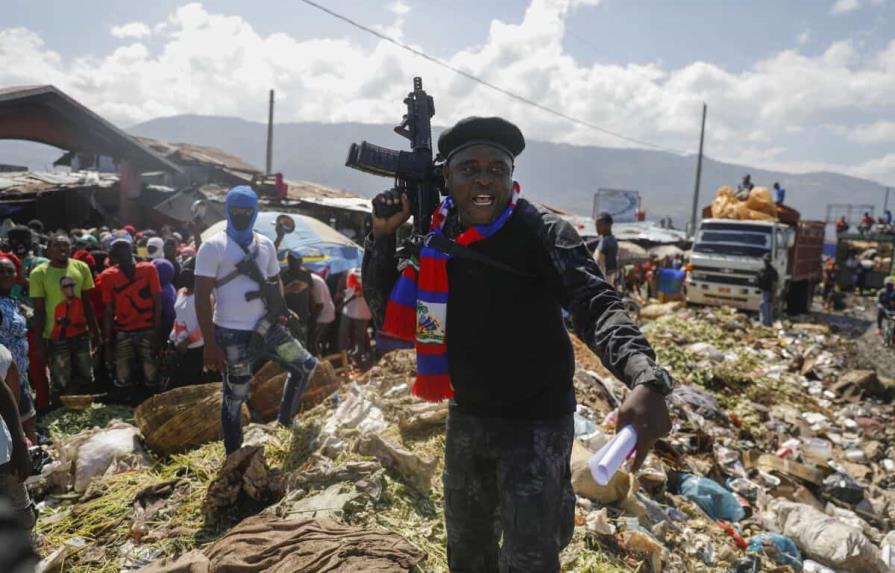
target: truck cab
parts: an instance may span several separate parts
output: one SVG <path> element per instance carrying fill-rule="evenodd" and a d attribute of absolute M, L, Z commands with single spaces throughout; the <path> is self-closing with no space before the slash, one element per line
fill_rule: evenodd
<path fill-rule="evenodd" d="M 764 266 L 763 256 L 771 254 L 771 263 L 779 275 L 774 300 L 782 301 L 789 282 L 790 254 L 795 242 L 795 229 L 788 225 L 776 222 L 718 219 L 706 219 L 701 222 L 693 244 L 691 260 L 692 266 L 685 283 L 687 301 L 697 304 L 729 306 L 750 311 L 758 311 L 761 303 L 761 292 L 757 285 L 757 273 Z"/>

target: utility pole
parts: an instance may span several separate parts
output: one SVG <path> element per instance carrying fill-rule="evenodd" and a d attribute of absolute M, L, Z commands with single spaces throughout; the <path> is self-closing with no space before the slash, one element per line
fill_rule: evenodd
<path fill-rule="evenodd" d="M 274 95 L 274 91 L 272 88 L 269 93 L 269 112 L 268 123 L 267 138 L 266 161 L 266 174 L 271 174 L 272 168 L 272 156 L 273 134 Z"/>
<path fill-rule="evenodd" d="M 699 193 L 700 189 L 702 163 L 706 116 L 707 112 L 707 105 L 703 103 L 701 128 L 699 148 L 694 192 L 690 225 L 692 236 L 696 237 L 696 230 L 698 210 Z"/>

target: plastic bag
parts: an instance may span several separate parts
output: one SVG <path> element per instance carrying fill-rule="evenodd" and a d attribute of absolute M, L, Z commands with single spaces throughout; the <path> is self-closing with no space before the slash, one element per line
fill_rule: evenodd
<path fill-rule="evenodd" d="M 796 545 L 793 540 L 783 535 L 777 534 L 761 534 L 752 538 L 749 542 L 748 547 L 748 551 L 765 554 L 778 564 L 791 566 L 796 572 L 802 571 L 802 557 Z"/>
<path fill-rule="evenodd" d="M 696 504 L 713 519 L 734 522 L 742 520 L 745 516 L 745 511 L 733 494 L 715 481 L 691 474 L 680 474 L 678 485 L 680 494 Z"/>
<path fill-rule="evenodd" d="M 833 497 L 851 505 L 858 503 L 864 498 L 864 489 L 853 479 L 847 475 L 840 473 L 829 475 L 823 482 L 823 491 Z"/>
<path fill-rule="evenodd" d="M 150 462 L 139 442 L 139 430 L 135 427 L 128 424 L 114 422 L 104 430 L 97 431 L 78 448 L 74 473 L 75 477 L 74 488 L 76 492 L 84 492 L 94 478 L 104 475 L 109 467 L 115 462 L 127 458 L 126 466 L 132 468 L 149 466 Z"/>
<path fill-rule="evenodd" d="M 806 557 L 810 558 L 837 571 L 847 571 L 857 573 L 888 573 L 888 568 L 881 558 L 879 549 L 866 537 L 860 528 L 843 522 L 837 518 L 829 516 L 805 504 L 782 501 L 773 504 L 777 515 L 778 524 L 783 534 L 791 538 Z"/>

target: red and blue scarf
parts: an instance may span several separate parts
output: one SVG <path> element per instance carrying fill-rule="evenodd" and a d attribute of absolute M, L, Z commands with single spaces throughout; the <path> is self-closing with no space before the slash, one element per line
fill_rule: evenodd
<path fill-rule="evenodd" d="M 454 394 L 449 374 L 446 335 L 447 306 L 449 293 L 447 265 L 448 255 L 424 244 L 420 251 L 419 260 L 406 259 L 398 280 L 392 290 L 386 310 L 383 332 L 400 339 L 415 342 L 417 361 L 417 377 L 412 389 L 413 394 L 427 401 L 438 401 L 451 398 Z M 501 229 L 515 209 L 520 193 L 519 183 L 514 182 L 512 195 L 509 205 L 495 221 L 488 225 L 473 226 L 462 232 L 454 241 L 461 246 L 468 246 L 491 236 Z M 448 214 L 454 206 L 453 200 L 448 196 L 433 215 L 429 235 L 443 235 L 445 222 Z"/>

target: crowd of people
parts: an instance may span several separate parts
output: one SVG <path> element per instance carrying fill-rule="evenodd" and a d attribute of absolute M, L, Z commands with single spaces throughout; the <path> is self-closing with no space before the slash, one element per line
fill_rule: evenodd
<path fill-rule="evenodd" d="M 196 255 L 202 243 L 198 227 L 182 232 L 166 226 L 159 231 L 125 226 L 119 229 L 100 228 L 45 232 L 37 220 L 27 226 L 13 226 L 7 233 L 0 254 L 0 343 L 10 350 L 22 377 L 16 397 L 26 430 L 33 440 L 35 408 L 31 388 L 41 410 L 59 405 L 61 396 L 73 394 L 106 394 L 114 401 L 137 403 L 156 391 L 219 378 L 203 367 L 204 338 L 197 319 L 195 295 Z M 360 288 L 359 269 L 335 275 L 313 273 L 304 266 L 300 251 L 277 252 L 287 305 L 293 315 L 290 330 L 314 355 L 348 351 L 357 359 L 365 359 L 370 351 L 368 328 L 370 316 Z"/>
<path fill-rule="evenodd" d="M 891 210 L 885 209 L 881 217 L 875 218 L 868 212 L 864 212 L 856 227 L 857 232 L 863 235 L 876 234 L 895 234 L 895 224 Z M 852 228 L 844 214 L 835 223 L 837 233 L 846 233 Z"/>
<path fill-rule="evenodd" d="M 634 295 L 640 299 L 659 298 L 673 298 L 681 293 L 681 286 L 687 272 L 683 253 L 670 254 L 661 257 L 652 253 L 647 260 L 626 261 L 619 251 L 619 242 L 612 232 L 613 219 L 610 213 L 602 212 L 596 217 L 596 225 L 599 238 L 593 248 L 593 257 L 609 283 L 624 295 Z M 674 280 L 664 282 L 675 283 L 667 285 L 663 282 L 660 294 L 660 276 L 664 268 L 673 271 Z"/>
<path fill-rule="evenodd" d="M 228 389 L 237 381 L 232 368 L 215 368 L 208 358 L 209 341 L 197 295 L 209 297 L 218 315 L 224 305 L 253 321 L 244 291 L 242 301 L 227 301 L 226 286 L 216 283 L 202 294 L 201 283 L 215 263 L 211 260 L 215 235 L 204 249 L 198 221 L 186 228 L 137 229 L 129 225 L 117 229 L 105 228 L 45 231 L 39 220 L 27 224 L 10 226 L 0 244 L 0 381 L 0 430 L 0 465 L 9 464 L 13 471 L 2 473 L 2 489 L 25 524 L 34 522 L 34 511 L 23 485 L 31 466 L 28 449 L 39 442 L 36 420 L 38 411 L 47 411 L 64 404 L 67 396 L 90 394 L 108 402 L 136 405 L 155 393 L 182 386 L 229 378 Z M 294 340 L 304 354 L 307 367 L 301 378 L 306 384 L 318 356 L 345 351 L 354 361 L 370 361 L 370 314 L 361 289 L 360 268 L 340 273 L 315 273 L 306 268 L 300 251 L 278 249 L 286 232 L 278 227 L 276 244 L 271 240 L 269 268 L 281 282 L 286 309 L 279 341 Z M 280 360 L 288 370 L 293 353 L 284 361 L 276 354 L 284 348 L 281 343 L 270 356 L 256 353 L 245 371 L 250 375 L 265 358 Z M 235 426 L 224 423 L 229 451 L 241 444 L 238 418 Z M 299 393 L 294 387 L 290 403 L 284 408 L 283 419 L 293 416 Z"/>

